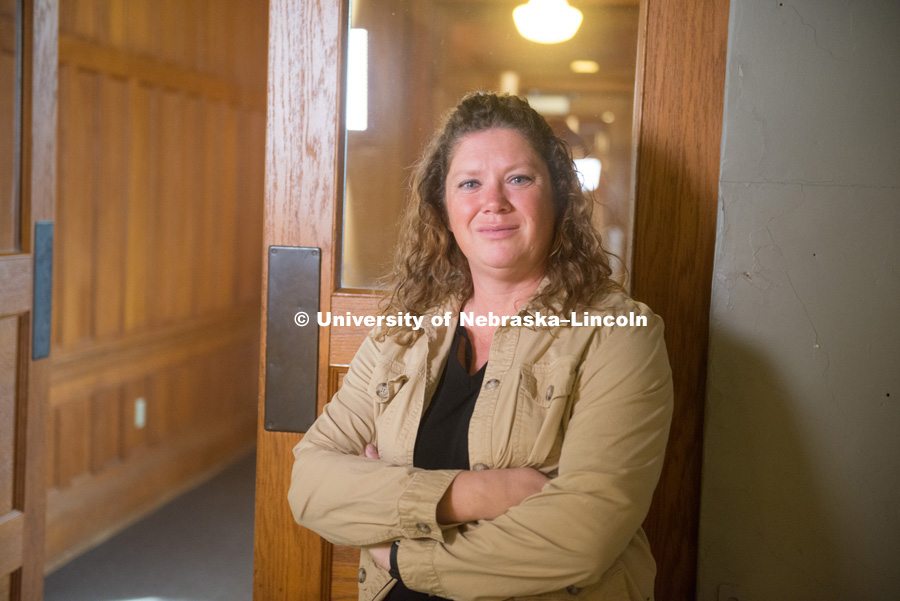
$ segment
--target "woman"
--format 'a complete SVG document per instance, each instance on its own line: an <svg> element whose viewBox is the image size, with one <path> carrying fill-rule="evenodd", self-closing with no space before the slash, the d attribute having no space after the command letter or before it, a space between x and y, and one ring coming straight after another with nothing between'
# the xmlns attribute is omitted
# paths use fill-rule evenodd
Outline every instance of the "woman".
<svg viewBox="0 0 900 601"><path fill-rule="evenodd" d="M372 331L356 355L339 391L296 449L289 500L296 520L335 543L361 547L360 599L506 599L550 593L544 599L651 600L655 567L642 527L661 468L671 415L672 389L661 320L643 305L628 298L610 278L609 263L590 221L590 202L583 196L569 151L541 117L519 97L477 93L466 97L448 118L417 168L385 315L408 314L424 317L422 329L401 323Z"/></svg>

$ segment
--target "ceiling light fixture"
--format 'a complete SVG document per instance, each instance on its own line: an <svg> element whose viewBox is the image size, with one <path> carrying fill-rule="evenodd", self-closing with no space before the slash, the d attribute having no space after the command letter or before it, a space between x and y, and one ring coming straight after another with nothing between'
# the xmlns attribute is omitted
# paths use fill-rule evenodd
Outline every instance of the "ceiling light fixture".
<svg viewBox="0 0 900 601"><path fill-rule="evenodd" d="M575 73L587 74L591 74L599 72L601 66L596 61L590 60L575 60L570 63L570 70Z"/></svg>
<svg viewBox="0 0 900 601"><path fill-rule="evenodd" d="M516 26L521 35L527 39L536 42L546 44L560 43L573 37L581 24L583 17L581 11L569 6L566 0L531 0L527 3L514 8L513 16Z"/></svg>

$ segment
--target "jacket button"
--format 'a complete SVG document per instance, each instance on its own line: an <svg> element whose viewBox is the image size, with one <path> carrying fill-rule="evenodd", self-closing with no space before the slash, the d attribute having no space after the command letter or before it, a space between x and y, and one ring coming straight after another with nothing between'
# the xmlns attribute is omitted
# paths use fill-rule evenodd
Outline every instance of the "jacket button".
<svg viewBox="0 0 900 601"><path fill-rule="evenodd" d="M358 571L358 582L360 583L364 583L366 579L367 574L365 568L360 567Z"/></svg>
<svg viewBox="0 0 900 601"><path fill-rule="evenodd" d="M547 388L546 395L546 400L549 401L553 397L554 387L555 386L551 385Z"/></svg>
<svg viewBox="0 0 900 601"><path fill-rule="evenodd" d="M574 585L571 585L566 588L566 591L571 595L576 595L580 593L582 589L581 588Z"/></svg>
<svg viewBox="0 0 900 601"><path fill-rule="evenodd" d="M473 466L473 470L478 471L483 471L489 469L488 466L483 463L477 463Z"/></svg>
<svg viewBox="0 0 900 601"><path fill-rule="evenodd" d="M388 398L388 386L386 382L378 384L376 391L377 396L384 399Z"/></svg>
<svg viewBox="0 0 900 601"><path fill-rule="evenodd" d="M492 390L496 388L500 383L501 382L497 379L489 379L485 384L485 389L488 390Z"/></svg>
<svg viewBox="0 0 900 601"><path fill-rule="evenodd" d="M432 531L429 525L425 523L417 523L416 527L418 531L424 534L428 534Z"/></svg>

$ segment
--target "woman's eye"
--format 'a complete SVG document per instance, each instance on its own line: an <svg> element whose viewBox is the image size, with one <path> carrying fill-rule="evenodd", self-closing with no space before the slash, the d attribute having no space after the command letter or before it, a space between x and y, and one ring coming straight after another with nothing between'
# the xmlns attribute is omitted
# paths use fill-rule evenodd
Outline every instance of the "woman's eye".
<svg viewBox="0 0 900 601"><path fill-rule="evenodd" d="M478 186L478 182L474 180L468 180L463 182L462 182L459 187L465 189L472 189Z"/></svg>
<svg viewBox="0 0 900 601"><path fill-rule="evenodd" d="M514 184L524 184L529 183L533 180L529 176L523 175L517 175L510 178L510 182Z"/></svg>

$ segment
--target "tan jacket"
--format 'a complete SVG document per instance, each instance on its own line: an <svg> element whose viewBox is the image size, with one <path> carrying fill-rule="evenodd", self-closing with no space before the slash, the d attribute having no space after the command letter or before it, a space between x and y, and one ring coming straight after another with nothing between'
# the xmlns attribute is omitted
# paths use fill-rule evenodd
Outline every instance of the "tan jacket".
<svg viewBox="0 0 900 601"><path fill-rule="evenodd" d="M434 391L451 345L457 317L446 327L430 328L410 346L367 338L351 364L341 389L294 450L295 459L288 499L296 520L334 543L359 547L400 539L398 563L402 579L412 589L456 600L494 600L520 598L644 601L652 598L655 567L642 527L661 470L672 411L671 374L663 338L663 321L645 306L617 293L589 315L646 315L647 326L498 327L494 335L486 371L469 429L469 458L474 470L527 466L536 467L552 479L540 491L496 519L455 526L438 525L435 507L458 471L412 468L414 444L421 416ZM384 597L394 581L362 551L359 600L376 600ZM358 457L368 442L376 444L381 460Z"/></svg>

